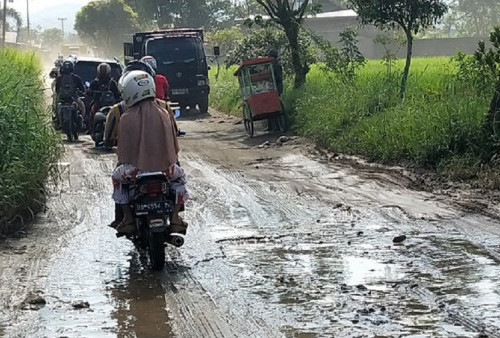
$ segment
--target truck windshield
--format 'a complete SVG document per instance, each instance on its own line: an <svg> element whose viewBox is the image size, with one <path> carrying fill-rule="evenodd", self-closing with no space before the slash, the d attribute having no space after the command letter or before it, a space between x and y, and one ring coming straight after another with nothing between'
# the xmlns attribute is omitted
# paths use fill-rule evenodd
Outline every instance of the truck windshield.
<svg viewBox="0 0 500 338"><path fill-rule="evenodd" d="M160 39L155 39L147 42L147 54L156 58L158 65L167 65L177 63L190 63L198 60L203 57L203 46L201 40L198 38L164 38Z"/></svg>
<svg viewBox="0 0 500 338"><path fill-rule="evenodd" d="M96 78L97 74L97 68L99 64L104 61L79 61L75 64L74 73L79 75L84 83L88 81L89 83ZM122 72L122 70L118 63L109 63L112 70L111 75L117 82L120 77Z"/></svg>

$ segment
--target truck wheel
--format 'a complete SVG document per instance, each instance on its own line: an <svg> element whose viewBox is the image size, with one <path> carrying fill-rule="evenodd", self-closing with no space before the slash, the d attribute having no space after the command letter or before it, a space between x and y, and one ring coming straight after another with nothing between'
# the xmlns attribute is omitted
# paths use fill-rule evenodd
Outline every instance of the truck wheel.
<svg viewBox="0 0 500 338"><path fill-rule="evenodd" d="M201 114L208 114L209 104L209 100L208 96L203 96L198 103L199 110Z"/></svg>

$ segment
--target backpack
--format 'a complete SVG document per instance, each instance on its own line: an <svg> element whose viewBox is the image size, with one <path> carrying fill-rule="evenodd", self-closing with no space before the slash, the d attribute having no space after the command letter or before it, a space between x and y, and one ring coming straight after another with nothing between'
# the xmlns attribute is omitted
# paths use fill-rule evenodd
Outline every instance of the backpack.
<svg viewBox="0 0 500 338"><path fill-rule="evenodd" d="M76 95L76 87L73 78L72 74L63 74L61 78L61 83L59 96L61 100L66 101L73 100Z"/></svg>
<svg viewBox="0 0 500 338"><path fill-rule="evenodd" d="M101 86L101 94L99 100L100 106L111 106L115 104L115 98L113 93L110 89L112 80L110 80L106 86Z"/></svg>

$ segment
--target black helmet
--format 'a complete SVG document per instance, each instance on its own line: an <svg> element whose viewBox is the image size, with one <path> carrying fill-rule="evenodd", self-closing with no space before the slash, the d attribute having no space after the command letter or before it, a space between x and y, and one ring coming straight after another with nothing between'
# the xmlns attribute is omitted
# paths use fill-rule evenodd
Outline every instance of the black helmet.
<svg viewBox="0 0 500 338"><path fill-rule="evenodd" d="M107 78L110 76L111 72L111 66L107 63L102 63L98 65L97 70L97 77L100 78Z"/></svg>
<svg viewBox="0 0 500 338"><path fill-rule="evenodd" d="M127 63L127 64L123 72L123 74L124 74L130 71L137 70L143 71L147 73L153 77L155 77L156 74L152 67L146 63L140 60L134 60Z"/></svg>
<svg viewBox="0 0 500 338"><path fill-rule="evenodd" d="M72 61L67 60L63 62L61 69L61 73L66 74L68 74L73 73L74 69L74 65Z"/></svg>

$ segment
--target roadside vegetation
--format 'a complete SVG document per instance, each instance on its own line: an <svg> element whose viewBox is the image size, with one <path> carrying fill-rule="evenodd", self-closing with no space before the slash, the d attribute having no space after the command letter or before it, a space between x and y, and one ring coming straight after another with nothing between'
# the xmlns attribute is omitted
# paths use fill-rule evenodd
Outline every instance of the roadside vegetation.
<svg viewBox="0 0 500 338"><path fill-rule="evenodd" d="M291 126L298 133L333 151L361 156L377 162L417 165L435 169L444 176L458 180L475 179L485 171L496 172L498 165L497 156L500 132L500 119L493 114L490 105L496 88L500 48L487 49L482 43L474 55L459 54L452 58L413 58L405 95L401 99L401 77L407 61L396 59L388 49L385 60L363 60L349 47L333 53L324 52L327 58L312 65L305 84L296 90L292 81L289 76L283 98ZM233 76L234 66L220 70L218 81L212 80L211 98L214 108L237 115L241 113L237 79ZM498 28L491 36L491 43L500 47L500 32ZM355 36L349 36L344 42L344 47L356 45ZM498 186L496 178L491 185ZM342 52L351 50L351 55Z"/></svg>
<svg viewBox="0 0 500 338"><path fill-rule="evenodd" d="M3 71L0 77L0 231L5 230L9 222L13 221L20 215L28 216L32 215L43 207L44 203L45 188L48 178L54 169L53 165L57 160L60 150L60 138L54 134L46 108L42 81L40 77L41 70L39 61L36 55L32 53L22 53L10 50L0 50L0 67Z"/></svg>

